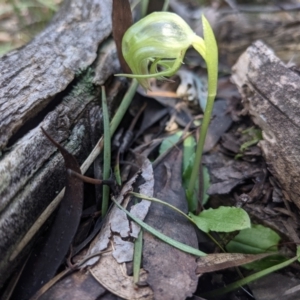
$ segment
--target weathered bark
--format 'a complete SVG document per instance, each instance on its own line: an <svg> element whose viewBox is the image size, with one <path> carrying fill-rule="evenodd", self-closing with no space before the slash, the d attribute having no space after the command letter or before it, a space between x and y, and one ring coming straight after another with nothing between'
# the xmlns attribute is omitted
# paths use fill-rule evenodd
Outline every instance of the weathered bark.
<svg viewBox="0 0 300 300"><path fill-rule="evenodd" d="M252 11L247 10L250 6L239 6L242 10L239 12L232 11L231 13L221 10L215 24L215 31L217 35L221 58L227 61L230 66L234 64L238 58L246 49L252 43L257 40L261 40L271 47L281 59L287 62L291 59L296 65L300 63L299 43L300 37L300 25L298 21L300 17L300 11L296 10L280 11L278 7L274 6L251 6ZM286 5L287 10L290 6Z"/></svg>
<svg viewBox="0 0 300 300"><path fill-rule="evenodd" d="M262 40L272 48L280 58L286 61L292 60L296 65L300 63L299 41L300 39L300 25L298 21L300 17L299 4L281 3L280 7L273 5L256 5L252 3L248 5L237 5L237 10L229 7L216 9L210 8L188 9L188 6L180 0L171 0L170 5L173 10L187 20L197 34L202 35L202 24L200 16L203 12L213 27L217 39L220 57L220 62L226 62L230 67L234 64L238 58L246 49L253 42L259 39Z"/></svg>
<svg viewBox="0 0 300 300"><path fill-rule="evenodd" d="M2 153L0 160L0 266L0 287L11 273L22 255L16 256L12 253L27 231L64 185L64 170L62 158L41 132L41 126L70 151L81 163L92 149L92 132L97 132L95 139L102 135L99 129L101 122L101 109L99 105L99 86L105 83L106 79L119 69L115 45L111 39L107 39L111 32L111 0L68 0L47 28L27 45L4 56L0 60L0 149ZM120 81L114 80L108 91L110 104L122 88Z"/></svg>
<svg viewBox="0 0 300 300"><path fill-rule="evenodd" d="M270 171L279 182L286 198L292 200L300 209L300 141L299 137L300 117L300 105L299 101L300 97L300 78L299 73L289 68L278 58L274 55L273 51L260 41L256 41L241 56L233 68L232 79L237 86L242 96L242 100L246 110L252 117L253 121L262 128L263 139L259 144L261 147Z"/></svg>

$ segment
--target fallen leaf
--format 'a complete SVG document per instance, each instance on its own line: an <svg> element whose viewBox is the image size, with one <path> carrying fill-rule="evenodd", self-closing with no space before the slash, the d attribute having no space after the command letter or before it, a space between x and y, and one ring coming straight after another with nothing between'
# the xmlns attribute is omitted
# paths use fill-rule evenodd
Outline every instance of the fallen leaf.
<svg viewBox="0 0 300 300"><path fill-rule="evenodd" d="M220 270L239 266L259 260L268 256L270 256L270 253L257 254L257 255L252 254L230 253L217 253L213 254L209 254L206 256L201 257L197 259L197 267L196 272L198 275L203 273L219 271Z"/></svg>
<svg viewBox="0 0 300 300"><path fill-rule="evenodd" d="M88 261L87 265L92 265L90 270L95 279L108 289L109 291L122 298L127 299L153 299L152 294L152 289L148 287L136 288L134 284L133 277L127 275L125 262L131 262L133 258L133 253L134 245L133 238L137 238L140 231L140 226L128 219L125 213L115 206L109 214L105 225L90 247L87 255L89 255L104 250L110 250L111 251L100 258L94 258ZM130 181L126 183L116 201L126 207L131 202L133 202L134 197L125 195L133 188L133 184L138 187L139 192L151 197L153 196L153 190L154 182L152 165L149 160L144 157L139 157L137 162L142 163L141 169ZM130 207L131 214L143 220L147 214L151 201L143 200Z"/></svg>
<svg viewBox="0 0 300 300"><path fill-rule="evenodd" d="M228 110L228 106L226 102L226 100L219 100L215 101L212 114L212 118L208 129L204 147L203 152L205 153L211 150L217 143L223 134L228 130L232 123L232 120L230 116L227 112Z"/></svg>
<svg viewBox="0 0 300 300"><path fill-rule="evenodd" d="M256 163L249 163L245 161L230 160L229 158L220 153L214 153L203 156L203 162L207 167L209 171L210 176L211 184L207 192L210 195L214 195L218 194L220 195L227 194L236 186L245 182L245 180L250 179L258 175L261 171L261 166Z"/></svg>
<svg viewBox="0 0 300 300"><path fill-rule="evenodd" d="M133 300L150 300L154 299L152 290L147 286L136 289L133 283L133 277L126 274L126 264L119 264L109 253L101 256L101 267L93 267L90 271L94 278L103 286L108 290L114 294L124 299ZM142 271L140 275L140 281L146 281L147 276L146 272Z"/></svg>
<svg viewBox="0 0 300 300"><path fill-rule="evenodd" d="M141 101L146 101L147 105L143 113L142 119L138 129L138 131L135 135L135 139L136 139L145 132L145 131L156 123L169 113L169 109L167 108L166 108L156 101L148 97L145 97L140 94L137 93L135 97L136 97L138 102L141 103Z"/></svg>
<svg viewBox="0 0 300 300"><path fill-rule="evenodd" d="M70 299L74 300L89 299L94 300L101 296L110 294L107 289L123 298L132 299L153 299L151 288L146 287L136 290L134 290L133 277L126 275L126 264L117 262L122 261L132 260L132 251L131 258L129 256L133 237L138 235L139 230L139 226L133 223L126 218L120 220L119 217L123 218L123 216L114 212L121 211L117 208L113 207L105 221L105 224L101 231L95 238L90 246L88 253L84 251L73 259L78 262L87 258L91 253L99 255L95 258L88 260L88 264L81 265L81 270L78 270L62 279L44 293L41 299L47 300L54 299ZM153 197L153 187L154 183L152 166L150 161L139 155L136 164L140 166L140 170L134 175L130 181L125 184L117 201L128 203L127 199L123 200L124 196L133 189L133 182L140 192ZM131 207L130 212L143 219L147 213L150 204L149 201L142 201ZM145 272L141 269L142 280L146 280L145 276ZM122 222L122 226L117 226L119 221ZM105 252L100 255L101 249ZM121 227L125 225L125 230ZM114 232L115 228L119 232ZM126 238L121 239L121 235ZM88 271L85 266L89 267ZM69 294L67 295L69 289Z"/></svg>
<svg viewBox="0 0 300 300"><path fill-rule="evenodd" d="M131 71L123 56L122 51L122 39L124 35L127 30L132 24L132 15L129 1L127 0L113 0L112 21L112 25L113 37L115 41L117 48L118 57L123 71L128 74L132 72Z"/></svg>
<svg viewBox="0 0 300 300"><path fill-rule="evenodd" d="M72 274L63 278L59 281L42 295L37 300L52 300L56 299L73 300L94 300L99 298L105 294L107 290L95 280L91 273L84 270L85 271L79 271Z"/></svg>
<svg viewBox="0 0 300 300"><path fill-rule="evenodd" d="M197 287L197 277L195 273L196 265L195 257L189 254L183 252L155 238L150 233L144 232L143 265L144 269L148 272L148 283L154 291L154 299L184 299L192 295ZM154 194L156 198L163 200L175 206L185 212L187 212L187 203L185 197L185 193L182 187L181 177L182 171L182 153L180 149L174 148L165 159L160 162L155 168L154 173L155 183L154 190ZM145 221L146 223L171 238L195 248L198 246L196 233L192 225L186 219L167 207L153 202Z"/></svg>
<svg viewBox="0 0 300 300"><path fill-rule="evenodd" d="M127 238L137 238L140 229L138 225L130 222L124 212L120 211L117 207L113 207L108 216L105 224L90 246L87 256L94 254L107 249L114 236L118 236L123 239L125 244ZM149 160L143 157L140 162L141 164L141 175L144 179L144 183L140 187L140 192L150 197L153 197L153 189L154 183L152 166ZM121 244L119 240L115 240L118 242L114 244L114 250L113 254L119 263L131 261L133 252L133 243L131 240L130 244L126 243L126 246ZM126 196L127 193L133 189L133 185L136 181L140 172L137 172L124 186L116 199L117 203L121 203L126 206L129 202L131 198ZM144 219L148 211L150 205L149 201L143 200L131 208L131 212L135 213L140 219ZM99 261L99 257L96 257L89 260L84 266L93 265ZM129 258L128 253L124 252L122 257L119 254L124 247L131 252L131 258ZM101 267L101 259L100 261L100 265L94 267Z"/></svg>
<svg viewBox="0 0 300 300"><path fill-rule="evenodd" d="M78 227L82 211L83 199L83 181L67 172L66 171L66 190L53 222L47 235L45 240L38 247L34 249L19 280L16 290L13 295L14 299L28 299L38 290L54 276L65 257L69 249ZM42 129L43 132L47 137L59 150L64 157L66 170L70 169L75 172L81 174L80 168L75 158L66 150L52 138Z"/></svg>

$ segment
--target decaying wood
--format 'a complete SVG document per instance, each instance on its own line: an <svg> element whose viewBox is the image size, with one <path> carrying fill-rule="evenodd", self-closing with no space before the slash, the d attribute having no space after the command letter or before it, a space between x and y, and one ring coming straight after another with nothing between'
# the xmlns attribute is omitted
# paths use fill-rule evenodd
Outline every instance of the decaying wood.
<svg viewBox="0 0 300 300"><path fill-rule="evenodd" d="M300 10L288 11L280 10L276 7L265 6L264 5L251 7L256 11L246 11L236 12L232 10L231 13L221 10L219 15L216 19L215 28L218 40L218 44L220 51L220 56L227 61L230 66L234 64L238 58L246 49L252 43L257 40L262 40L272 48L280 58L286 62L292 60L296 65L300 63L299 41L300 37L300 25L298 21L300 17ZM271 8L276 9L272 11Z"/></svg>
<svg viewBox="0 0 300 300"><path fill-rule="evenodd" d="M273 51L260 41L256 41L241 56L233 68L232 80L237 86L242 96L242 101L247 112L251 115L254 122L261 127L263 135L263 139L259 144L262 149L264 155L270 171L279 182L286 198L292 200L300 209L300 141L299 137L300 127L300 77L298 72L287 67L280 59L276 57Z"/></svg>
<svg viewBox="0 0 300 300"><path fill-rule="evenodd" d="M97 1L93 0L85 1L74 0L66 1L65 5L53 19L51 24L39 35L25 47L5 55L0 62L0 75L1 79L0 94L1 117L0 122L0 149L4 148L11 137L25 122L38 114L53 98L59 92L63 91L74 78L76 73L81 69L86 69L96 59L98 46L111 32L111 0Z"/></svg>
<svg viewBox="0 0 300 300"><path fill-rule="evenodd" d="M68 0L48 27L31 42L27 45L4 56L0 60L0 149L2 153L0 160L0 254L0 287L9 276L20 258L11 254L27 231L38 218L41 213L62 188L64 184L64 170L62 158L41 132L41 126L78 159L81 164L93 147L91 140L99 138L101 134L101 109L99 105L99 86L105 83L106 79L119 69L116 51L113 41L107 38L111 33L111 0ZM107 89L110 104L122 88L120 81L115 80ZM90 132L98 132L96 137L92 137Z"/></svg>
<svg viewBox="0 0 300 300"><path fill-rule="evenodd" d="M275 51L278 56L286 62L291 60L298 65L300 62L300 53L299 49L300 29L299 19L300 15L299 4L295 4L281 3L280 7L273 5L256 5L252 3L248 5L236 5L236 9L228 7L213 8L209 7L205 8L189 8L182 0L171 0L170 5L173 10L187 20L196 33L202 36L202 29L201 16L202 12L206 16L213 28L218 42L218 46L221 60L231 66L235 63L237 59L246 49L253 42L259 39L264 41Z"/></svg>

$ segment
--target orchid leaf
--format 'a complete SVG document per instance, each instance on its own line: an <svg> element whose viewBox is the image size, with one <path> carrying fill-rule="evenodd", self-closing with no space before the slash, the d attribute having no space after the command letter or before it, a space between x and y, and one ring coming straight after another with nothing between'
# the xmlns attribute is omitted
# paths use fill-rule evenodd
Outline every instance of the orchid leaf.
<svg viewBox="0 0 300 300"><path fill-rule="evenodd" d="M281 238L276 232L271 229L261 225L252 225L252 227L244 230L241 230L239 234L237 235L227 244L226 249L228 252L235 253L253 254L268 253L272 253L276 254L278 251L278 244ZM244 266L245 268L255 270L261 270L282 262L287 259L281 255L275 255L277 256L268 257L256 262L251 263Z"/></svg>
<svg viewBox="0 0 300 300"><path fill-rule="evenodd" d="M176 133L165 138L161 144L160 148L159 149L159 155L163 154L165 152L170 148L174 146L180 139L182 135L182 131L180 131Z"/></svg>
<svg viewBox="0 0 300 300"><path fill-rule="evenodd" d="M192 156L195 152L195 148L196 144L195 138L193 136L190 136L186 137L183 143L183 173L185 172L187 168L190 164L190 161Z"/></svg>
<svg viewBox="0 0 300 300"><path fill-rule="evenodd" d="M197 225L199 229L207 233L211 231L222 232L230 232L243 229L250 228L251 224L249 216L246 211L240 208L232 207L220 207L216 209L211 209L205 210L197 216L191 213L189 215Z"/></svg>

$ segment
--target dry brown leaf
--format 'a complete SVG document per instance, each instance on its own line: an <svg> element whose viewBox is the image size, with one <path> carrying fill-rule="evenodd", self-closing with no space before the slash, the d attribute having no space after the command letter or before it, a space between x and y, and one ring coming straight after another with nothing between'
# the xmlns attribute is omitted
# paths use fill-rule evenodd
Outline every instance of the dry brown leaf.
<svg viewBox="0 0 300 300"><path fill-rule="evenodd" d="M37 299L42 300L53 300L57 299L72 300L93 300L97 299L105 294L106 292L105 288L96 281L93 277L88 271L84 270L85 271L80 271L72 274L64 278L59 281L47 291Z"/></svg>
<svg viewBox="0 0 300 300"><path fill-rule="evenodd" d="M98 251L111 249L109 253L100 258L94 258L89 261L87 265L93 265L90 270L93 277L112 293L124 299L152 299L153 292L149 287L145 287L136 289L134 284L133 277L127 276L126 271L125 262L130 262L133 258L134 243L132 238L136 238L139 234L140 228L138 225L128 219L125 213L120 210L115 206L110 213L103 229L90 248L89 255ZM142 165L140 178L137 173L124 187L116 200L121 203L126 207L131 200L131 196L124 197L128 192L134 188L131 186L141 178L144 183L139 186L139 192L152 197L153 195L154 182L152 165L149 160L142 156L138 156L137 163ZM131 207L130 212L139 218L143 220L147 214L151 202L144 200Z"/></svg>
<svg viewBox="0 0 300 300"><path fill-rule="evenodd" d="M210 178L211 184L207 192L210 195L221 194L228 194L232 189L238 185L243 183L247 180L254 178L261 172L261 165L257 163L249 163L245 161L229 160L226 156L221 153L216 152L203 156L203 163L208 167L210 174Z"/></svg>
<svg viewBox="0 0 300 300"><path fill-rule="evenodd" d="M106 224L99 235L93 241L94 248L90 248L89 253L84 255L81 253L76 259L77 261L83 259L92 253L99 253L100 249L104 249L106 253L99 260L99 256L95 259L90 259L88 264L95 264L90 272L84 268L64 278L58 282L43 295L41 299L70 299L75 300L88 299L93 300L101 296L105 291L104 286L111 292L123 298L132 299L152 299L152 293L150 288L141 288L142 290L135 291L132 277L126 275L125 264L121 264L116 261L132 261L133 247L132 237L138 234L139 228L133 226L129 224L129 220L118 214L119 209L114 208L108 217ZM153 187L154 183L152 166L150 161L139 155L136 164L141 166L141 170L125 185L120 194L119 201L122 202L125 194L132 189L132 184L136 182L140 172L142 173L140 177L144 183L139 186L139 192L153 197ZM150 204L149 201L141 201L139 204L131 207L131 212L139 217L143 219L147 213ZM123 240L120 236L124 236L129 240ZM146 280L144 274L140 280ZM114 230L118 230L118 234L114 234ZM124 230L123 226L127 227L128 231ZM117 223L124 224L120 227ZM106 274L104 276L97 274Z"/></svg>
<svg viewBox="0 0 300 300"><path fill-rule="evenodd" d="M219 100L215 102L213 109L212 115L212 119L209 125L209 126L203 152L205 153L211 150L217 143L223 134L228 130L232 123L232 120L229 114L227 113L228 109L228 105L225 100Z"/></svg>
<svg viewBox="0 0 300 300"><path fill-rule="evenodd" d="M147 281L154 292L154 299L175 299L184 299L192 295L196 289L198 280L195 271L197 266L195 257L179 250L157 239L145 231L144 237L143 260L143 267L149 273ZM165 159L161 161L155 168L154 176L155 180L155 197L168 202L183 211L187 212L187 204L181 180L182 158L182 151L178 148L174 148ZM197 237L193 226L184 218L166 206L156 203L152 203L146 219L146 223L168 236L178 241L197 248Z"/></svg>
<svg viewBox="0 0 300 300"><path fill-rule="evenodd" d="M201 257L197 260L197 267L196 272L198 275L209 272L212 272L233 267L235 267L256 261L271 255L273 255L269 253L257 254L258 255L252 254L230 253L218 253L214 254L208 254L207 256Z"/></svg>
<svg viewBox="0 0 300 300"><path fill-rule="evenodd" d="M133 254L133 246L132 237L136 238L140 230L139 226L128 220L127 215L116 207L113 207L108 216L105 224L101 231L94 240L91 245L87 254L87 256L106 250L111 240L114 244L114 250L112 254L119 263L128 262L132 260ZM139 187L139 192L151 197L153 196L153 189L154 183L152 166L149 160L143 157L139 157L138 162L141 166L141 176L145 182ZM126 207L130 200L130 197L123 198L127 193L133 189L132 186L136 181L138 177L138 172L125 184L119 195L116 199L117 203L122 203ZM142 200L141 202L131 207L131 213L143 220L147 214L150 205L150 201ZM98 261L100 257L96 257L89 260L84 266L92 265ZM131 241L126 241L129 237Z"/></svg>
<svg viewBox="0 0 300 300"><path fill-rule="evenodd" d="M133 283L133 277L126 275L126 264L120 264L109 254L106 255L103 255L101 259L95 266L90 269L90 271L94 278L103 286L108 290L114 294L124 299L135 300L143 299L144 300L153 299L153 293L150 287L147 286L136 289ZM147 281L147 275L144 270L140 275L140 281Z"/></svg>

